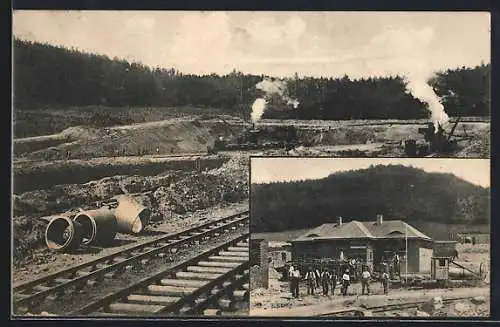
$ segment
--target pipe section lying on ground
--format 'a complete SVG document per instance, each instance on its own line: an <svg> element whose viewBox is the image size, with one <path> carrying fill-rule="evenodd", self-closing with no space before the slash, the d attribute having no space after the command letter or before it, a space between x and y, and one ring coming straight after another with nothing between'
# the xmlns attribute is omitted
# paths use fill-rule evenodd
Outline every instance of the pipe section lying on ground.
<svg viewBox="0 0 500 327"><path fill-rule="evenodd" d="M107 208L99 208L101 209L90 210L81 212L75 216L74 221L82 225L83 229L83 240L82 244L87 245L109 245L115 238L117 231L117 221L114 212Z"/></svg>
<svg viewBox="0 0 500 327"><path fill-rule="evenodd" d="M71 220L69 217L54 217L49 223L46 228L45 235L45 241L49 249L58 252L69 251L77 249L81 243L83 238L82 227L79 223Z"/></svg>
<svg viewBox="0 0 500 327"><path fill-rule="evenodd" d="M470 271L465 270L460 268L451 267L449 268L449 272L448 274L450 279L457 279L470 280L480 278L479 274L475 274Z"/></svg>
<svg viewBox="0 0 500 327"><path fill-rule="evenodd" d="M137 234L142 231L149 221L151 213L150 210L145 207L139 203L134 199L130 197L117 197L118 206L115 210L115 214L117 222L118 227L118 231L124 233Z"/></svg>

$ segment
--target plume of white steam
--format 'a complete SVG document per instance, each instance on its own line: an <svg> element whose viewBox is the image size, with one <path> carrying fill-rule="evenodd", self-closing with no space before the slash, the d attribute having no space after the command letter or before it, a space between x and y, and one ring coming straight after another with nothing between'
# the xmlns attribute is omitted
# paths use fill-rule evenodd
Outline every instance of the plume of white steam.
<svg viewBox="0 0 500 327"><path fill-rule="evenodd" d="M265 95L277 94L282 95L284 92L286 86L285 85L282 81L276 80L275 81L266 78L260 82L256 84L256 88L261 90L265 92L267 94Z"/></svg>
<svg viewBox="0 0 500 327"><path fill-rule="evenodd" d="M252 106L252 110L251 117L253 123L254 123L258 122L261 118L263 114L267 104L266 100L262 98L259 98L255 100Z"/></svg>
<svg viewBox="0 0 500 327"><path fill-rule="evenodd" d="M431 63L439 53L436 53L436 50L432 43L434 39L434 32L432 28L428 27L417 29L406 27L391 27L372 38L371 42L366 46L365 51L366 56L377 54L381 59L366 62L367 67L371 69L373 73L384 76L391 75L404 75L407 85L407 92L411 93L414 97L427 104L431 113L430 119L434 122L436 131L439 123L444 127L448 122L448 117L444 110L444 106L441 104L440 99L428 83L428 79L434 74Z"/></svg>
<svg viewBox="0 0 500 327"><path fill-rule="evenodd" d="M407 90L416 98L423 102L428 104L429 109L431 112L431 116L430 118L434 123L436 133L439 125L443 126L447 124L449 120L449 118L445 111L444 107L440 101L440 98L436 94L432 88L427 82L427 80L413 76L410 74L406 76L407 83Z"/></svg>
<svg viewBox="0 0 500 327"><path fill-rule="evenodd" d="M273 80L266 78L260 82L256 84L256 88L264 91L266 97L276 94L280 96L287 104L293 106L294 109L296 109L300 103L297 99L293 99L286 95L286 85L284 81L278 80ZM254 101L252 106L252 110L251 117L253 124L260 120L266 108L267 102L265 98L259 98Z"/></svg>

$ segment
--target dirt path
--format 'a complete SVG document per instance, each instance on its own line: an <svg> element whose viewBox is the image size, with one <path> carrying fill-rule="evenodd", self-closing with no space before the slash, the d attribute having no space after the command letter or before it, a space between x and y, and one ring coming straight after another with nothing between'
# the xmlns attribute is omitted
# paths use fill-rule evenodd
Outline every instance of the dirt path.
<svg viewBox="0 0 500 327"><path fill-rule="evenodd" d="M444 289L436 289L423 291L393 290L389 295L377 294L369 296L348 296L344 297L338 296L333 297L314 296L306 296L305 298L297 300L287 296L282 296L279 300L285 300L294 307L278 308L256 308L255 305L258 299L251 297L251 301L250 316L314 316L323 315L336 310L349 307L356 307L364 305L369 306L375 306L415 300L427 300L437 296L444 298L452 298L474 296L484 296L489 299L489 287L481 287L479 288ZM313 297L321 300L322 303L311 305L304 305L300 306L300 302L310 301ZM346 300L349 305L346 307Z"/></svg>

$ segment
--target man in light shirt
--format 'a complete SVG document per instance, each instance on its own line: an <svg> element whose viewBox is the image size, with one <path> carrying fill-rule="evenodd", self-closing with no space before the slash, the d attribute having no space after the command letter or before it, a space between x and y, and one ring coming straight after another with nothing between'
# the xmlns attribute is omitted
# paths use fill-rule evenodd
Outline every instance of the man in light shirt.
<svg viewBox="0 0 500 327"><path fill-rule="evenodd" d="M389 277L390 277L387 271L388 270L384 270L383 274L382 275L382 283L384 291L384 294L388 295L389 281Z"/></svg>
<svg viewBox="0 0 500 327"><path fill-rule="evenodd" d="M292 267L294 268L291 274L292 274L291 278L292 290L292 295L294 298L298 298L299 296L299 282L301 277L300 272L300 271L297 266Z"/></svg>
<svg viewBox="0 0 500 327"><path fill-rule="evenodd" d="M293 296L293 285L292 280L293 276L294 266L292 265L290 265L288 273L288 277L289 283L290 291L292 294Z"/></svg>
<svg viewBox="0 0 500 327"><path fill-rule="evenodd" d="M346 269L346 270L342 277L342 295L345 296L347 295L347 291L350 284L350 280L349 269Z"/></svg>
<svg viewBox="0 0 500 327"><path fill-rule="evenodd" d="M305 277L307 284L307 294L314 295L314 291L316 286L316 274L313 270L312 267L310 267L308 272L307 272Z"/></svg>
<svg viewBox="0 0 500 327"><path fill-rule="evenodd" d="M366 294L365 293L365 288L368 296L370 293L369 285L371 276L369 272L367 267L364 267L363 269L361 281L362 285L362 295Z"/></svg>

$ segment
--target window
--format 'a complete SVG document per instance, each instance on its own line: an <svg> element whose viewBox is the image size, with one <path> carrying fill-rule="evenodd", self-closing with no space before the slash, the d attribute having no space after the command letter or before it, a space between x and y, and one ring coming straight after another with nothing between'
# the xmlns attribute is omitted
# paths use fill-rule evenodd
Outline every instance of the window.
<svg viewBox="0 0 500 327"><path fill-rule="evenodd" d="M439 266L441 267L445 267L446 265L446 260L444 259L439 259Z"/></svg>

